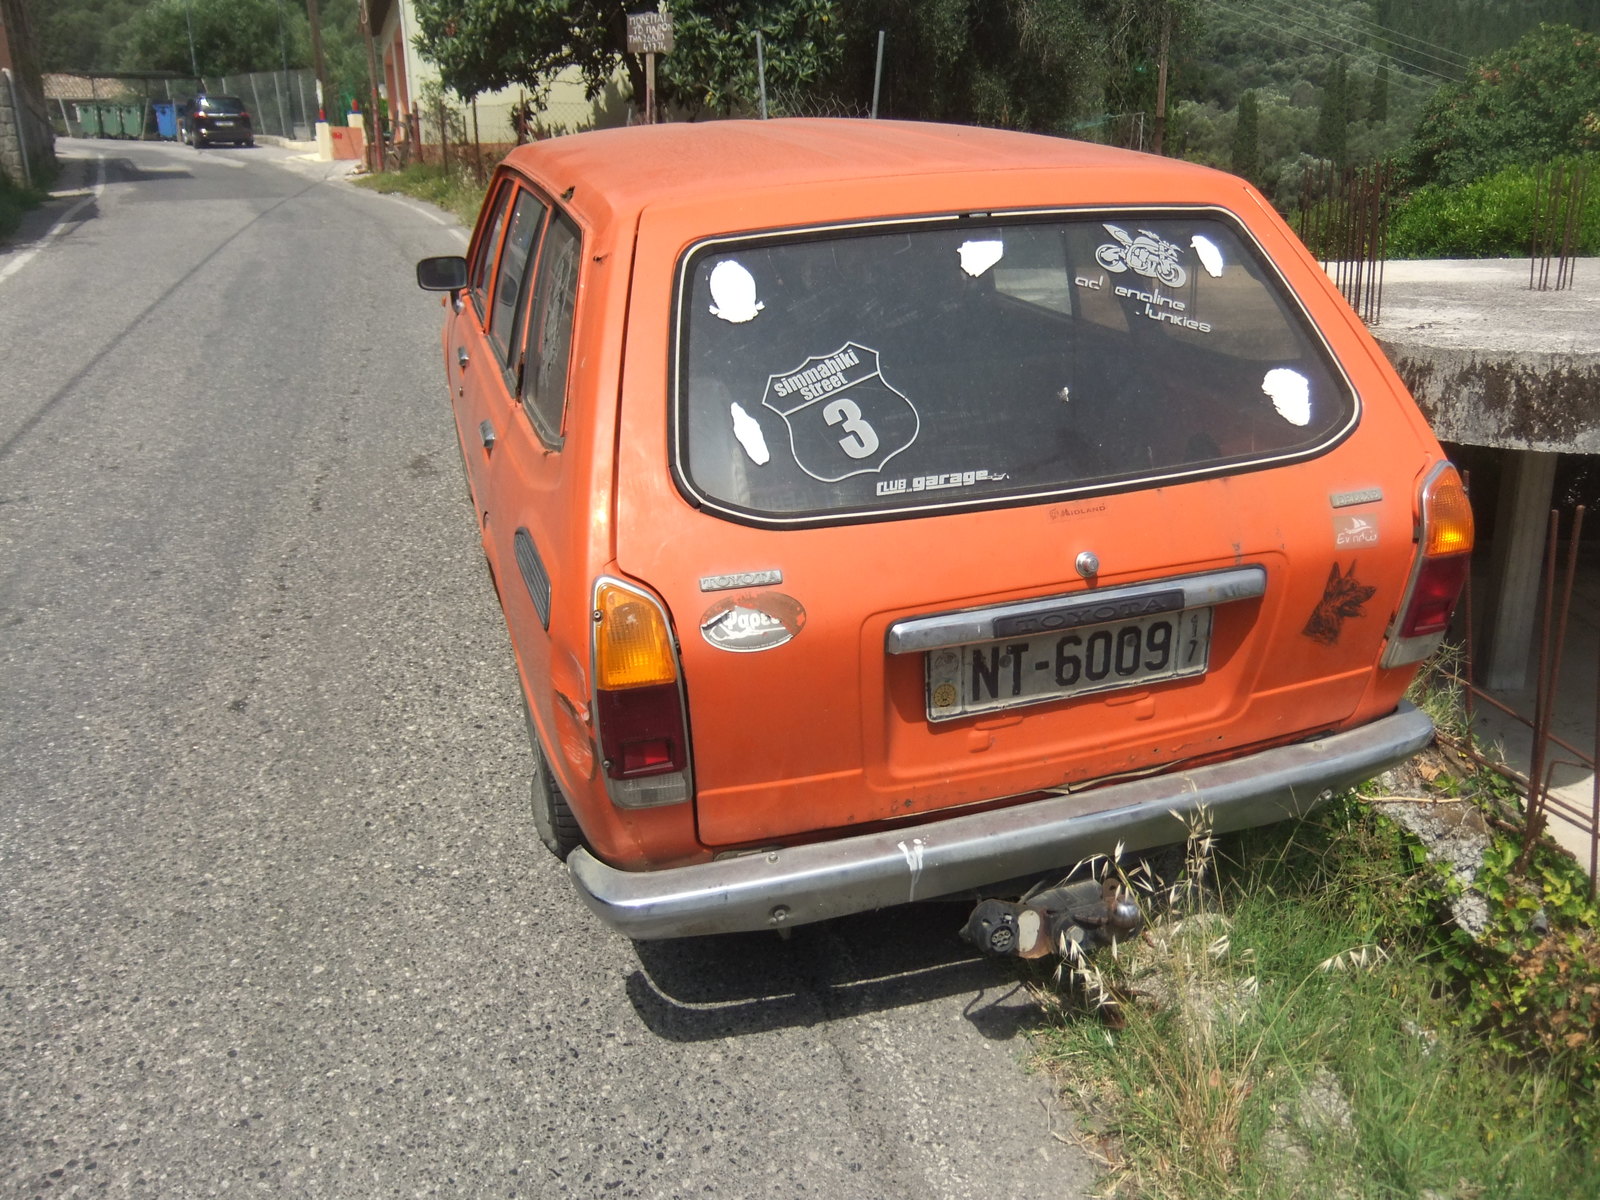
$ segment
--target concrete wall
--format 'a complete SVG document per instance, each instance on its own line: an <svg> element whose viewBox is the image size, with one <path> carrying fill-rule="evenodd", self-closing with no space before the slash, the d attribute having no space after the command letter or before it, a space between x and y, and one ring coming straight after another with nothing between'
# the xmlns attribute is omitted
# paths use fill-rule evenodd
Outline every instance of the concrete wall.
<svg viewBox="0 0 1600 1200"><path fill-rule="evenodd" d="M46 169L54 160L54 132L44 105L42 82L25 11L18 0L0 0L0 170L13 182L26 185L36 183L47 177Z"/></svg>

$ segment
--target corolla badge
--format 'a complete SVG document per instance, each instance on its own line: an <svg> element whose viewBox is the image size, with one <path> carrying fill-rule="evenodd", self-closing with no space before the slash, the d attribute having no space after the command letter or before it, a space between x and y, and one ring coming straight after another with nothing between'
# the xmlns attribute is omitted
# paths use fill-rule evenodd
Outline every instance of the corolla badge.
<svg viewBox="0 0 1600 1200"><path fill-rule="evenodd" d="M700 634L708 644L719 649L735 652L751 652L773 649L793 639L805 625L806 614L799 602L786 594L769 591L736 595L720 600L705 611L699 623Z"/></svg>

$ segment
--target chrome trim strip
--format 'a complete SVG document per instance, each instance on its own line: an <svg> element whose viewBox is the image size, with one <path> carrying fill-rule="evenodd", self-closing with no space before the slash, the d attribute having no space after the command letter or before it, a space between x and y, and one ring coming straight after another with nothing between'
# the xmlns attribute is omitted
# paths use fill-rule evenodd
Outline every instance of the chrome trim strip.
<svg viewBox="0 0 1600 1200"><path fill-rule="evenodd" d="M1431 720L1405 702L1394 713L1350 731L1260 752L1234 760L929 823L682 867L633 872L616 870L579 847L566 862L581 899L610 927L641 940L780 928L983 888L998 881L1066 869L1092 854L1111 853L1120 841L1130 853L1184 840L1187 819L1203 806L1214 833L1223 833L1305 815L1329 792L1363 781L1418 751L1433 738Z"/></svg>
<svg viewBox="0 0 1600 1200"><path fill-rule="evenodd" d="M1057 595L1025 601L900 620L890 625L884 641L887 654L913 653L988 641L1014 634L994 631L998 622L1030 617L1046 618L1059 613L1063 629L1138 617L1141 601L1151 606L1148 611L1174 611L1260 597L1266 591L1266 571L1262 566L1254 565L1198 575L1163 579L1133 585ZM1172 605L1163 602L1162 593L1182 590L1182 604ZM1043 625L1039 633L1056 626ZM1088 613L1093 619L1078 619Z"/></svg>

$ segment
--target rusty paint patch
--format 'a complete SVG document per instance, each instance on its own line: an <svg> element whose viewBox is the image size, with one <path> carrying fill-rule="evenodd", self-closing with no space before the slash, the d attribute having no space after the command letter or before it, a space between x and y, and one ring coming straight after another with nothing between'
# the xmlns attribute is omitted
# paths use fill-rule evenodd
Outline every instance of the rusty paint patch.
<svg viewBox="0 0 1600 1200"><path fill-rule="evenodd" d="M1342 572L1338 563L1332 564L1323 597L1312 613L1302 631L1305 636L1322 645L1331 646L1337 643L1341 635L1344 619L1365 616L1365 605L1375 594L1378 588L1360 583L1355 577L1356 561L1352 560L1348 570Z"/></svg>
<svg viewBox="0 0 1600 1200"><path fill-rule="evenodd" d="M698 625L704 641L716 648L733 652L752 652L772 649L793 639L805 625L806 615L801 603L786 594L768 591L743 593L720 600L705 611Z"/></svg>

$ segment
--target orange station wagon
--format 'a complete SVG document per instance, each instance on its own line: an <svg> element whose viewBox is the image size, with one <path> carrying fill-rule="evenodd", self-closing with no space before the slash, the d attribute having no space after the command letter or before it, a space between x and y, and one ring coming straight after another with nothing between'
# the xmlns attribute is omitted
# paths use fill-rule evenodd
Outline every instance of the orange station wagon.
<svg viewBox="0 0 1600 1200"><path fill-rule="evenodd" d="M972 128L880 121L776 120L664 125L560 137L516 150L494 176L467 255L419 263L419 284L446 292L445 367L473 503L520 671L533 745L533 821L589 905L610 925L638 939L774 928L989 887L1108 852L1181 842L1185 816L1204 806L1219 833L1303 814L1331 790L1369 777L1427 744L1432 727L1401 695L1444 631L1463 579L1473 526L1463 487L1392 368L1315 261L1258 193L1238 178L1192 165L1073 141Z"/></svg>

